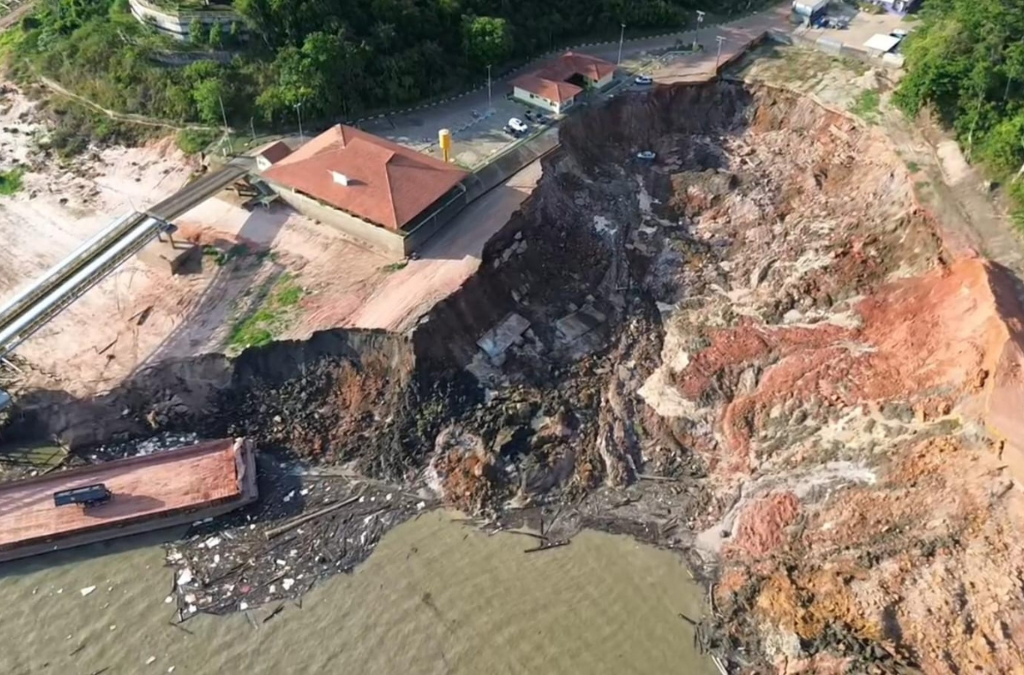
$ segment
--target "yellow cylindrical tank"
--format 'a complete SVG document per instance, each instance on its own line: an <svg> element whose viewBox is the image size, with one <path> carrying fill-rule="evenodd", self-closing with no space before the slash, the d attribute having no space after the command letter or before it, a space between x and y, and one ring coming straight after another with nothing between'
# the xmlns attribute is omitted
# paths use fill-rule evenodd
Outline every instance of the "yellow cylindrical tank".
<svg viewBox="0 0 1024 675"><path fill-rule="evenodd" d="M449 129L440 129L438 133L439 145L441 149L444 162L450 162L451 146L451 133Z"/></svg>

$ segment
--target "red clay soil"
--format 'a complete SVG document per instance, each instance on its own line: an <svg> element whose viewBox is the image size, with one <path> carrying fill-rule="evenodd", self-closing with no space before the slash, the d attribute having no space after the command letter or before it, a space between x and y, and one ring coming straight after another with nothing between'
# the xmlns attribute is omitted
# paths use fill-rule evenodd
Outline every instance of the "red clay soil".
<svg viewBox="0 0 1024 675"><path fill-rule="evenodd" d="M1020 310L1007 314L1007 306L1014 297L1011 279L979 258L962 259L925 275L888 284L855 306L863 326L853 329L823 322L813 327L764 326L749 321L708 334L712 345L695 356L678 377L679 390L693 401L710 392L723 372L737 373L754 364L765 370L753 394L736 397L724 410L721 421L730 456L724 468L745 473L751 468L750 438L774 405L793 398L805 404L814 399L845 409L859 404L916 398L918 418L927 419L946 414L964 395L983 394L995 427L1003 432L1016 456L1023 448L1014 443L1012 433L1024 423L1013 411L1021 399L1022 347Z"/></svg>
<svg viewBox="0 0 1024 675"><path fill-rule="evenodd" d="M761 556L772 552L785 542L784 530L796 520L800 510L800 500L791 492L786 491L758 500L744 510L740 517L738 528L731 545L753 556Z"/></svg>
<svg viewBox="0 0 1024 675"><path fill-rule="evenodd" d="M756 577L758 588L754 608L756 619L806 640L817 640L830 626L845 626L861 639L880 642L891 654L906 649L925 673L970 672L1017 673L1024 662L1024 602L1019 589L1024 575L1024 546L1018 533L1024 529L1024 498L1001 473L1003 465L986 449L967 450L957 439L943 437L922 442L898 458L879 485L848 489L808 515L803 537L791 541L788 559L815 563L794 565L783 558L770 558L750 568L735 569L725 576L716 596L724 607L734 606L744 585ZM805 672L780 649L776 665L780 672ZM754 572L747 578L742 569Z"/></svg>

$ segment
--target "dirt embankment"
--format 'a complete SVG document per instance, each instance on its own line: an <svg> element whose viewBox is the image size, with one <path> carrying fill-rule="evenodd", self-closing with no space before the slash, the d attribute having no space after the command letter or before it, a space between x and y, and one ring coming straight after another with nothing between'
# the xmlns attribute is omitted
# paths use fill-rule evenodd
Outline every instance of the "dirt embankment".
<svg viewBox="0 0 1024 675"><path fill-rule="evenodd" d="M304 343L283 343L247 352L233 363L217 356L162 365L100 400L73 404L42 392L5 434L61 433L84 442L166 428L197 428L212 434L238 433L317 462L356 462L361 471L435 489L448 503L502 517L531 505L555 538L587 525L629 533L686 552L713 584L717 612L705 621L705 641L740 672L891 672L912 666L928 672L1013 672L1024 635L1022 584L1019 421L1022 312L1015 279L981 259L950 259L930 218L916 204L905 166L876 131L796 96L765 88L715 84L656 89L576 116L562 128L563 150L548 160L537 192L486 250L482 270L407 336L329 330ZM638 150L656 152L654 163L636 159Z"/></svg>

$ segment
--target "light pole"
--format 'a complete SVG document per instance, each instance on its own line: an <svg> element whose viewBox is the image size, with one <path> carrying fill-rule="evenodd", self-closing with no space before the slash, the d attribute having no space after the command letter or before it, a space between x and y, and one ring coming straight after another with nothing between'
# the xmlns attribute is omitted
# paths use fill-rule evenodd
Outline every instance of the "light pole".
<svg viewBox="0 0 1024 675"><path fill-rule="evenodd" d="M700 28L704 19L705 12L697 9L697 24L695 33L695 37L693 47L693 51L697 51L699 44L699 34Z"/></svg>
<svg viewBox="0 0 1024 675"><path fill-rule="evenodd" d="M490 63L487 67L487 78L488 100L488 111L492 110L492 90L491 67Z"/></svg>
<svg viewBox="0 0 1024 675"><path fill-rule="evenodd" d="M220 109L222 113L222 119L224 126L224 134L221 146L222 148L222 153L226 158L227 154L226 144L228 141L228 135L229 133L225 110L221 94L218 92L218 98Z"/></svg>
<svg viewBox="0 0 1024 675"><path fill-rule="evenodd" d="M623 22L621 25L620 40L618 52L617 66L621 65L622 52L623 48L624 36L624 30L626 26Z"/></svg>
<svg viewBox="0 0 1024 675"><path fill-rule="evenodd" d="M722 46L726 39L722 36L715 36L718 44L718 49L716 59L715 70L716 75L720 61Z"/></svg>
<svg viewBox="0 0 1024 675"><path fill-rule="evenodd" d="M298 102L294 107L297 111L299 128L300 139L300 143L304 142L303 130L302 129L301 108L302 102Z"/></svg>

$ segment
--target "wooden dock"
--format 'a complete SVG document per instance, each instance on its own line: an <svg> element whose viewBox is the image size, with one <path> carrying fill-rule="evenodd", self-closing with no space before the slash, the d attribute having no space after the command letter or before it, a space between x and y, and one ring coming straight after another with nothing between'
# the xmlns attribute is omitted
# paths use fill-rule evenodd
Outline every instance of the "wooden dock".
<svg viewBox="0 0 1024 675"><path fill-rule="evenodd" d="M231 511L256 499L257 493L254 448L244 439L220 439L151 454L113 461L0 485L0 562L191 522ZM55 507L53 497L54 492L103 482L113 495L109 502L86 509L76 505Z"/></svg>

